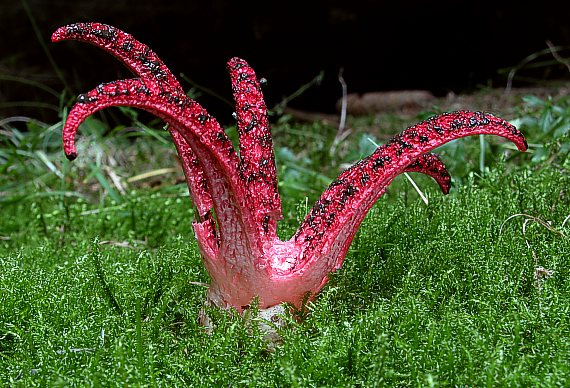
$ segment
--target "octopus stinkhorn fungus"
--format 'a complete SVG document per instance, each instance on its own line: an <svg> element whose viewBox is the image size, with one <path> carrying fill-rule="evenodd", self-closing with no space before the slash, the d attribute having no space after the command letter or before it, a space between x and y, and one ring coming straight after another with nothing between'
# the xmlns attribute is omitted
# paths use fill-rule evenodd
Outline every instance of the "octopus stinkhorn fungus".
<svg viewBox="0 0 570 388"><path fill-rule="evenodd" d="M355 234L365 215L397 175L407 171L421 172L434 178L444 193L449 191L450 177L439 157L428 152L451 140L471 135L486 134L501 136L511 141L523 152L528 146L522 133L507 122L488 113L461 111L439 115L408 128L370 155L342 173L323 193L290 240L281 242L276 233L277 221L282 217L273 149L266 108L259 82L252 68L243 59L231 58L228 64L236 107L236 115L239 138L239 155L219 123L198 103L186 96L179 82L153 51L130 35L114 27L97 23L78 23L59 28L52 36L52 41L77 40L93 44L111 53L126 64L139 77L102 84L86 94L81 94L68 116L63 131L64 150L69 160L77 157L74 141L79 126L90 114L110 106L129 106L146 110L165 121L179 154L190 193L197 210L193 226L203 261L212 280L206 296L208 303L242 312L257 297L260 309L268 309L286 302L300 309L305 300L313 298L327 281L329 273L340 268Z"/></svg>

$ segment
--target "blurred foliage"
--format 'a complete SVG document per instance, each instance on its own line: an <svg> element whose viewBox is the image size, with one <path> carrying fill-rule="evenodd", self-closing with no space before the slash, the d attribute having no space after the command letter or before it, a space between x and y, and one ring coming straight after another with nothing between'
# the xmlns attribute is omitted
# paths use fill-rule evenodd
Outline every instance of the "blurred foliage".
<svg viewBox="0 0 570 388"><path fill-rule="evenodd" d="M523 104L519 109L518 118L512 121L524 134L528 133L528 139L534 150L532 162L537 163L552 163L563 164L568 167L568 158L570 151L569 133L570 131L570 95L555 101L551 98L542 99L535 96L529 95L523 99Z"/></svg>

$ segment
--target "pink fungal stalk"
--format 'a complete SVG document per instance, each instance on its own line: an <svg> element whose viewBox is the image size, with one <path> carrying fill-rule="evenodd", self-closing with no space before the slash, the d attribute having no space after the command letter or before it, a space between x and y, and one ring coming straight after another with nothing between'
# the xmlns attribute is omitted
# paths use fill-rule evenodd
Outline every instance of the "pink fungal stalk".
<svg viewBox="0 0 570 388"><path fill-rule="evenodd" d="M356 232L366 214L396 176L404 172L421 172L434 178L444 193L449 191L450 177L439 157L428 152L454 139L477 134L489 134L503 137L511 141L523 152L528 146L522 133L507 122L488 113L465 111L442 114L410 127L344 172L326 189L290 240L282 242L276 235L277 222L282 216L273 149L266 108L259 82L252 68L242 59L232 58L228 63L235 102L239 139L239 156L221 125L197 103L186 96L178 81L153 51L125 32L108 25L96 23L78 23L59 28L52 36L52 41L77 40L93 44L109 52L125 63L139 77L103 84L85 94L80 95L68 116L63 131L64 151L69 159L76 158L75 138L79 125L92 113L111 106L130 106L148 111L166 122L181 159L189 191L198 211L193 226L204 264L211 278L206 301L222 308L233 308L242 313L256 297L261 310L285 303L300 308L305 300L313 298L326 283L329 273L340 268Z"/></svg>

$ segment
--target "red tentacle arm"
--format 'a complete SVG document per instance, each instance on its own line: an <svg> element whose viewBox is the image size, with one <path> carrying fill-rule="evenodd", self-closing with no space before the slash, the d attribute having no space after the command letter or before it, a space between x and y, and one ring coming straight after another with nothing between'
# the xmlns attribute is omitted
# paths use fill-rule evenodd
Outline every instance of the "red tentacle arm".
<svg viewBox="0 0 570 388"><path fill-rule="evenodd" d="M254 71L243 59L233 58L226 64L231 78L234 98L236 103L236 115L239 138L240 156L239 174L243 176L251 199L250 205L260 232L269 242L276 238L276 221L281 218L281 203L278 189L274 154L266 107L260 85Z"/></svg>
<svg viewBox="0 0 570 388"><path fill-rule="evenodd" d="M200 108L197 103L189 99L174 102L169 100L169 96L153 96L138 80L125 80L102 85L83 96L69 113L64 129L64 134L75 133L78 127L85 118L99 110L112 106L129 106L145 110L164 120L177 130L202 164L203 177L195 181L196 188L206 182L216 214L219 231L219 245L212 229L214 220L206 219L204 224L195 224L196 235L206 240L200 242L206 265L214 280L219 276L227 276L227 272L235 271L238 278L241 273L265 266L262 249L258 244L256 227L248 220L247 196L236 170L237 164L237 156L230 141L221 136L211 136L212 128L204 129L204 126L213 126L223 131L217 122ZM72 139L68 138L65 146L68 151L73 146ZM259 276L263 276L263 272L259 271Z"/></svg>
<svg viewBox="0 0 570 388"><path fill-rule="evenodd" d="M184 92L178 81L157 55L147 46L138 41L130 35L112 26L99 23L75 23L57 29L52 36L52 42L58 42L64 40L76 40L92 44L110 53L120 60L136 74L141 78L137 82L144 84L150 94L172 94L171 98L181 100L185 98ZM185 174L192 198L198 210L198 220L202 220L207 212L212 208L212 201L205 184L196 181L203 181L204 174L201 166L196 157L183 138L170 127L170 132L182 161ZM69 159L73 159L77 156L74 145L75 131L66 131L64 135L65 152ZM81 104L86 95L80 95L78 100ZM70 129L77 129L77 127L66 127ZM144 87L137 85L133 86L137 88Z"/></svg>
<svg viewBox="0 0 570 388"><path fill-rule="evenodd" d="M181 134L182 129L171 126L169 129L170 134L177 149L178 154L181 159L183 169L190 192L190 194L198 212L198 221L204 220L213 207L213 202L211 197L208 183L200 159L194 153Z"/></svg>
<svg viewBox="0 0 570 388"><path fill-rule="evenodd" d="M265 254L269 244L264 244L271 227L271 218L266 222L266 215L261 221L261 229L267 232L265 238L261 237L259 224L252 214L250 191L245 189L248 177L238 173L238 158L226 134L214 119L198 104L185 96L178 82L154 52L127 34L113 27L97 23L78 23L58 29L53 35L52 41L72 39L88 42L104 49L123 61L130 69L141 77L141 81L124 81L102 85L92 92L80 96L76 105L70 113L64 131L64 148L70 160L77 156L74 141L79 124L90 114L109 106L131 106L146 110L158 116L170 124L170 131L181 157L190 190L199 211L199 222L193 224L206 267L212 278L212 285L209 293L211 301L221 306L226 302L216 297L218 292L231 293L235 284L248 291L233 299L235 306L238 301L250 302L257 285L268 277L268 260ZM264 128L268 130L263 122L264 106L259 104L260 111L247 120L251 120L257 115ZM280 210L278 197L268 208ZM217 216L215 222L208 211L213 205ZM271 147L271 138L268 132L263 140ZM235 80L236 84L244 80L240 78ZM271 173L266 173L267 178L271 179ZM260 160L260 167L266 164Z"/></svg>
<svg viewBox="0 0 570 388"><path fill-rule="evenodd" d="M140 79L127 79L100 85L89 93L80 95L77 103L70 112L63 133L64 150L69 159L74 159L77 155L75 144L75 135L80 124L87 117L94 112L94 105L106 101L104 107L113 106L115 101L120 101L127 96L150 95L150 91ZM199 161L193 153L182 136L172 127L170 131L178 150L182 163L191 195L199 213L198 218L201 219L213 206L212 200L208 190L208 185Z"/></svg>
<svg viewBox="0 0 570 388"><path fill-rule="evenodd" d="M403 172L423 154L449 141L466 136L481 134L490 134L503 137L511 141L522 151L526 150L527 144L521 132L507 122L488 114L479 112L461 111L434 117L407 129L385 145L378 148L372 155L356 164L341 174L322 195L304 221L292 240L301 250L286 272L276 276L281 282L302 277L304 284L310 285L307 290L315 294L327 281L327 274L340 266L359 225L368 211L385 190L394 177Z"/></svg>
<svg viewBox="0 0 570 388"><path fill-rule="evenodd" d="M438 155L432 153L428 153L421 156L405 168L404 172L417 172L422 173L431 177L437 182L444 194L448 194L451 186L451 178L444 164L441 160Z"/></svg>
<svg viewBox="0 0 570 388"><path fill-rule="evenodd" d="M75 23L57 29L52 35L52 41L57 42L65 40L76 40L92 44L110 53L127 65L132 71L140 77L152 93L157 94L164 92L176 92L185 94L178 81L157 55L147 46L138 41L128 34L112 26L100 23Z"/></svg>

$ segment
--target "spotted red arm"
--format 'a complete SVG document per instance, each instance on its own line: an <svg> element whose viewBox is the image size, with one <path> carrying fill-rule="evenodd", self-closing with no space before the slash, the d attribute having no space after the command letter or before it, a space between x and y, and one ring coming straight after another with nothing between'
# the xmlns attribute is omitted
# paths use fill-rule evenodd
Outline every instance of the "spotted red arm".
<svg viewBox="0 0 570 388"><path fill-rule="evenodd" d="M238 159L233 146L218 123L196 102L186 97L180 100L174 99L168 94L156 96L138 79L130 79L103 84L91 91L80 96L77 103L70 112L65 124L64 133L76 133L78 127L89 115L111 106L129 106L145 110L161 118L177 131L175 136L180 136L178 144L187 144L192 151L190 155L181 155L183 161L197 158L203 167L198 170L202 174L188 173L187 169L192 167L185 162L185 172L192 176L188 179L190 189L209 190L207 200L211 200L218 220L219 236L213 228L213 221L205 212L203 218L206 225L196 226L204 235L205 243L213 252L217 252L217 238L228 254L240 256L239 250L244 248L242 242L249 241L252 249L259 251L256 229L248 220L249 214L246 210L246 201L236 201L235 198L245 198L243 184L239 179L237 172ZM65 137L64 148L68 150L73 147L74 137ZM196 204L203 209L210 204L197 201Z"/></svg>
<svg viewBox="0 0 570 388"><path fill-rule="evenodd" d="M438 184L444 194L448 194L451 186L451 178L444 164L437 154L428 153L421 156L405 168L404 172L417 172L425 174L433 178Z"/></svg>
<svg viewBox="0 0 570 388"><path fill-rule="evenodd" d="M134 73L138 75L153 94L158 94L164 92L175 92L185 94L178 81L154 51L128 34L112 26L100 23L74 23L57 29L52 35L52 41L57 42L65 40L74 40L92 44L110 53L127 65Z"/></svg>
<svg viewBox="0 0 570 388"><path fill-rule="evenodd" d="M168 94L181 101L185 99L184 92L178 81L154 51L128 34L112 26L100 23L76 23L57 29L52 35L52 41L75 40L92 44L110 53L123 62L129 68L141 78L134 82L143 83L149 95ZM169 129L180 156L191 195L198 210L198 219L201 220L212 207L212 201L207 186L202 179L204 175L201 164L181 135L175 133L174 127ZM77 152L75 148L75 137L78 126L67 126L63 133L64 143L64 150L69 159L77 158ZM87 96L83 94L78 97L78 103L84 103ZM92 94L90 98L94 99L98 98ZM123 83L118 85L122 87L127 86ZM138 83L134 88L139 88ZM80 108L74 113L79 113Z"/></svg>
<svg viewBox="0 0 570 388"><path fill-rule="evenodd" d="M260 228L260 232L272 240L276 235L276 222L281 216L281 202L279 197L272 139L267 114L267 110L260 85L254 71L243 59L233 58L227 63L232 83L233 93L236 104L235 110L239 137L240 155L239 174L243 176L251 199L251 206L255 213L256 223Z"/></svg>
<svg viewBox="0 0 570 388"><path fill-rule="evenodd" d="M294 237L295 241L303 246L303 252L289 275L294 277L295 271L327 273L340 266L359 225L368 211L384 191L393 178L406 170L407 166L413 166L423 154L443 144L455 139L471 135L486 134L501 136L511 141L522 151L527 150L527 144L522 133L509 123L490 114L480 112L460 111L433 117L407 129L379 148L372 154L341 174L322 195L303 222ZM313 259L322 251L327 251L326 258L322 257L317 261Z"/></svg>

